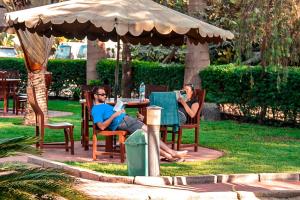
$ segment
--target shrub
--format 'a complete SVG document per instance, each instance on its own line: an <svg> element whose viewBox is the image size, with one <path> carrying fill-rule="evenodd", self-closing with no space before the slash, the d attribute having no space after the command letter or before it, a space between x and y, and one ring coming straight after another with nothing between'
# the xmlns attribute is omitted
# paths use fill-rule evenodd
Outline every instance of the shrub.
<svg viewBox="0 0 300 200"><path fill-rule="evenodd" d="M56 97L60 95L61 91L71 88L75 88L78 86L86 83L86 60L49 60L48 65L48 71L52 72L52 81L51 85L50 90L55 93ZM25 88L27 81L27 71L23 59L19 58L0 58L0 68L4 70L19 70L22 81L21 88Z"/></svg>
<svg viewBox="0 0 300 200"><path fill-rule="evenodd" d="M55 96L60 96L60 92L65 89L74 88L78 87L78 86L86 83L86 61L84 60L49 60L48 65L48 71L52 72L52 78L51 91L55 93L57 95ZM73 94L73 91L70 92Z"/></svg>
<svg viewBox="0 0 300 200"><path fill-rule="evenodd" d="M268 67L266 71L263 74L262 68L258 66L254 67L227 65L221 66L211 66L201 72L200 76L202 80L202 85L207 91L207 100L219 103L224 107L225 104L230 104L235 106L239 111L237 113L247 119L255 119L264 122L269 122L274 120L277 124L279 119L281 122L294 124L299 123L300 103L299 99L300 95L299 89L300 87L300 69L291 67L287 69L287 72L282 72L273 67ZM287 77L283 74L287 73ZM285 76L288 80L284 80Z"/></svg>
<svg viewBox="0 0 300 200"><path fill-rule="evenodd" d="M139 85L142 81L146 84L164 85L168 85L170 90L178 89L182 88L183 82L184 68L182 64L178 64L174 63L170 64L163 64L155 62L140 61L134 60L133 62L132 60L133 81L132 89L137 89ZM112 86L114 83L114 72L116 61L114 60L105 59L101 60L97 64L97 71L99 79L102 85L106 79ZM121 62L120 64L119 80L121 80Z"/></svg>

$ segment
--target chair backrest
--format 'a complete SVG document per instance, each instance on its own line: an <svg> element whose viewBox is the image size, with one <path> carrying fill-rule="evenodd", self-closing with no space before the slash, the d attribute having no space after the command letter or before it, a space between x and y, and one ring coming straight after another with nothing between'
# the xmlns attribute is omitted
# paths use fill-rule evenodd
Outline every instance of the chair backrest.
<svg viewBox="0 0 300 200"><path fill-rule="evenodd" d="M82 99L85 98L85 91L92 91L94 86L88 85L82 85L80 86L81 92L81 97Z"/></svg>
<svg viewBox="0 0 300 200"><path fill-rule="evenodd" d="M8 94L11 98L11 96L15 96L18 93L19 89L19 83L17 82L13 82L15 83L7 83L8 90ZM20 79L20 74L18 70L9 70L5 71L7 72L7 79Z"/></svg>
<svg viewBox="0 0 300 200"><path fill-rule="evenodd" d="M198 124L199 126L200 122L200 115L202 110L204 106L204 103L206 91L204 90L199 89L195 89L195 91L194 91L197 98L198 99L199 107L195 116L196 117L190 118L192 117L187 116L187 120L186 124Z"/></svg>
<svg viewBox="0 0 300 200"><path fill-rule="evenodd" d="M91 115L91 111L93 106L93 98L94 96L92 92L87 90L85 91L84 92L84 97L86 101L86 105L89 115Z"/></svg>
<svg viewBox="0 0 300 200"><path fill-rule="evenodd" d="M146 84L145 89L146 90L145 93L145 97L148 98L149 98L150 94L153 92L167 92L168 90L168 86L166 85L158 85Z"/></svg>
<svg viewBox="0 0 300 200"><path fill-rule="evenodd" d="M30 105L35 113L37 120L39 119L41 120L37 123L43 124L44 122L44 114L40 107L39 107L36 97L35 89L31 87L27 87L27 95L28 101Z"/></svg>
<svg viewBox="0 0 300 200"><path fill-rule="evenodd" d="M89 113L87 113L90 119L93 121L93 118L91 114L92 113L92 109L94 102L94 96L92 92L90 91L86 91L85 90L84 95L86 102L87 112ZM99 129L97 125L93 123L93 132L98 131L99 131Z"/></svg>
<svg viewBox="0 0 300 200"><path fill-rule="evenodd" d="M7 78L16 79L20 79L20 74L18 70L7 70Z"/></svg>
<svg viewBox="0 0 300 200"><path fill-rule="evenodd" d="M6 94L7 88L7 84L6 80L7 76L7 72L5 71L0 71L0 82L1 80L0 85L0 98L4 98L4 97Z"/></svg>

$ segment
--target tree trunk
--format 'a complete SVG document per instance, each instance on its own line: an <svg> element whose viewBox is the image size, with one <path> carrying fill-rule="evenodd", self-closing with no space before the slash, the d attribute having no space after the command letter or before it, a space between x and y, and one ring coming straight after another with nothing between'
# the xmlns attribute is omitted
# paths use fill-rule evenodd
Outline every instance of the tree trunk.
<svg viewBox="0 0 300 200"><path fill-rule="evenodd" d="M126 43L123 43L122 61L122 70L121 91L122 97L129 98L131 97L132 81L132 76L131 57L131 53L130 44Z"/></svg>
<svg viewBox="0 0 300 200"><path fill-rule="evenodd" d="M195 88L200 88L201 86L201 81L199 76L199 72L205 68L210 64L209 53L208 45L207 43L201 44L196 45L192 44L188 41L187 44L187 52L185 62L185 67L184 82L185 84L190 83L194 84ZM199 13L204 12L205 10L206 5L206 1L204 0L189 0L188 11L190 16L194 16L199 18Z"/></svg>
<svg viewBox="0 0 300 200"><path fill-rule="evenodd" d="M171 61L175 56L175 54L178 49L178 47L173 47L171 52L169 54L162 62L163 63L167 63L171 62Z"/></svg>
<svg viewBox="0 0 300 200"><path fill-rule="evenodd" d="M90 80L94 80L98 79L96 68L96 65L99 60L106 57L105 47L105 43L97 40L93 41L88 40L87 47L87 55L86 78L87 84L88 84Z"/></svg>
<svg viewBox="0 0 300 200"><path fill-rule="evenodd" d="M39 107L40 107L44 114L44 120L46 124L48 121L48 113L47 96L45 95L49 95L47 93L45 81L45 74L41 72L39 73L29 73L28 76L28 87L34 87L35 89L36 96ZM25 113L25 119L24 124L27 125L33 125L36 123L35 118L35 114L28 102L27 103L27 107Z"/></svg>

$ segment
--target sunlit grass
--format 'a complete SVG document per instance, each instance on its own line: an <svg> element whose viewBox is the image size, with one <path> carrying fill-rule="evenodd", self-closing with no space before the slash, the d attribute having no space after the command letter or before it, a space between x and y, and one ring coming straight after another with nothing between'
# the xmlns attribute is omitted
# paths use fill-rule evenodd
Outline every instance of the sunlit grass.
<svg viewBox="0 0 300 200"><path fill-rule="evenodd" d="M215 122L201 121L200 145L225 152L224 157L211 161L174 163L166 164L161 164L161 175L188 175L211 174L247 173L270 172L300 172L300 159L298 158L300 154L300 129L294 128L283 128L263 126L253 124L239 123L232 121L221 121ZM81 114L81 107L78 101L71 101L49 100L49 110L60 110L74 113L72 116L51 118L52 122L65 121L72 122L75 126L74 132L75 136L75 140L80 140ZM34 135L34 127L26 126L22 126L22 119L8 119L0 118L0 138L8 138L23 135ZM109 174L127 175L127 166L124 164L84 163L76 163L74 162L70 164L84 167ZM47 130L45 137L45 141L63 141L63 135L61 131ZM183 143L190 143L193 139L193 135L192 131L184 131L183 138ZM135 115L136 109L127 109L131 115Z"/></svg>

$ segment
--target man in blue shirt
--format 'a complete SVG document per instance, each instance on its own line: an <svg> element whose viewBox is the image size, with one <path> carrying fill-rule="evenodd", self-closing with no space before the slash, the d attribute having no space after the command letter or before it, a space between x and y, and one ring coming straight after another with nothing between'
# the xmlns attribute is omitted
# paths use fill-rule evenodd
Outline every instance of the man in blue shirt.
<svg viewBox="0 0 300 200"><path fill-rule="evenodd" d="M92 109L92 114L94 123L96 124L100 130L107 130L105 129L114 130L127 130L130 134L138 129L142 129L147 133L147 127L144 123L137 119L129 116L125 114L125 110L115 111L113 110L113 106L109 105L105 103L106 99L106 93L103 87L96 87L93 89L94 99L94 105ZM164 157L170 161L176 161L183 158L187 153L187 151L175 151L170 148L164 143L160 140L160 155Z"/></svg>

